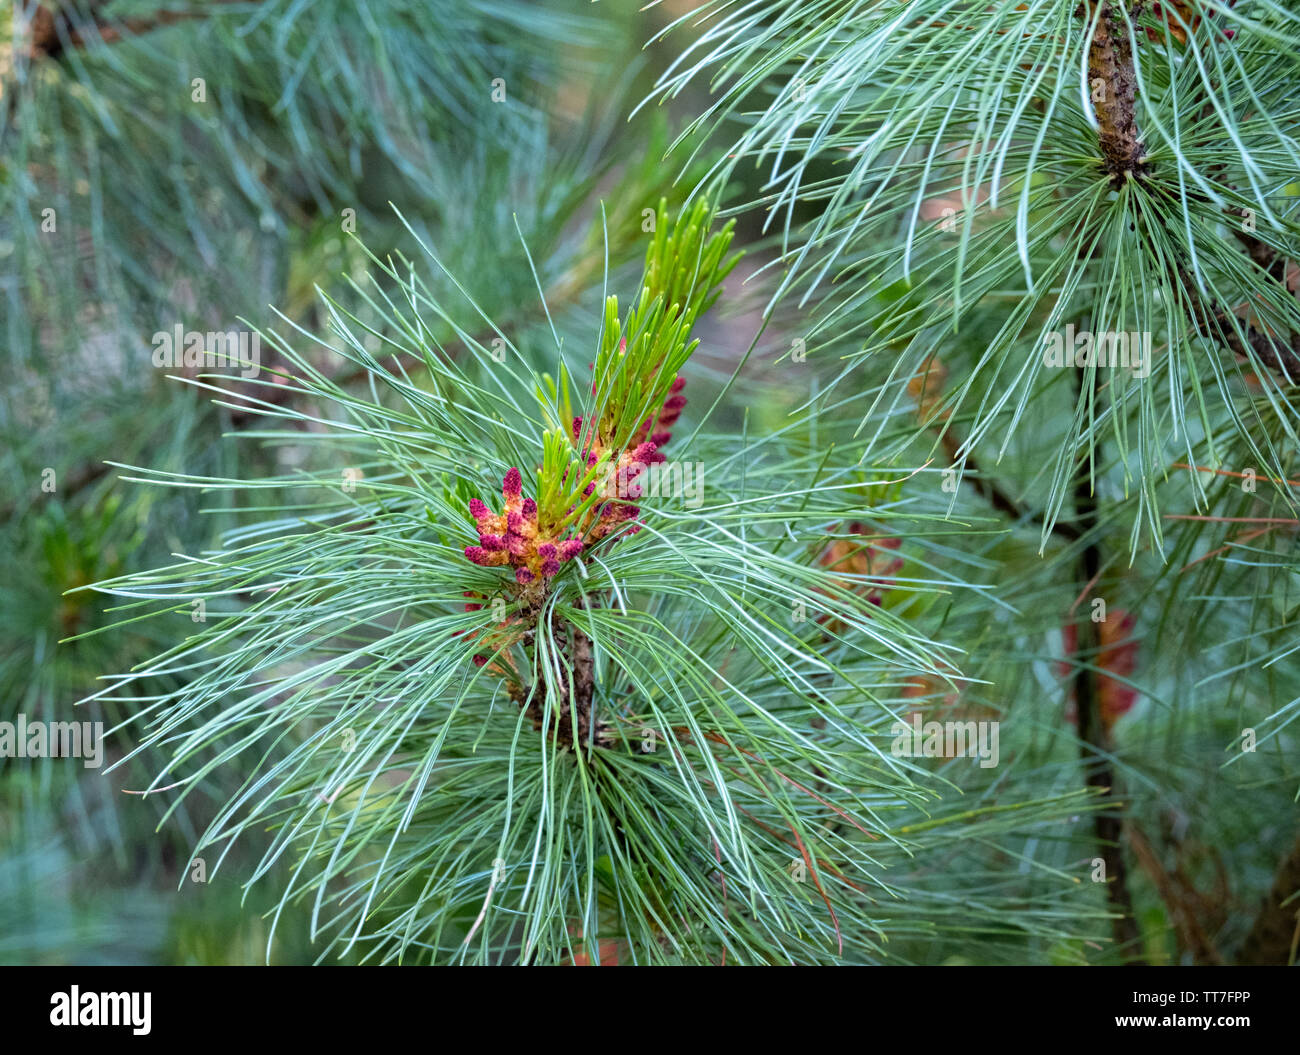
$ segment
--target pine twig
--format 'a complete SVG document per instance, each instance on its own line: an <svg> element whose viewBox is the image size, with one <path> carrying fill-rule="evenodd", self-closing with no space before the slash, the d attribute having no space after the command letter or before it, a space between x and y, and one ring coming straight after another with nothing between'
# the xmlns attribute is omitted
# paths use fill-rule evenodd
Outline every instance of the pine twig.
<svg viewBox="0 0 1300 1055"><path fill-rule="evenodd" d="M67 4L41 4L36 6L24 29L26 41L25 53L29 60L56 59L69 49L84 49L89 42L113 43L128 37L139 36L162 27L206 17L207 12L161 11L148 18L129 18L116 22L101 14L101 9L108 6L106 0L91 0L82 10L69 11ZM233 3L241 0L215 0L219 3Z"/></svg>
<svg viewBox="0 0 1300 1055"><path fill-rule="evenodd" d="M1141 936L1135 920L1122 845L1123 823L1116 794L1116 780L1110 761L1109 738L1103 721L1099 678L1091 662L1083 662L1084 657L1100 656L1101 644L1097 630L1085 608L1076 625L1076 656L1080 659L1073 678L1081 759L1087 785L1099 790L1106 807L1093 814L1095 837L1105 870L1107 898L1116 915L1112 924L1112 934L1126 965L1145 965L1141 950ZM1086 458L1081 460L1075 486L1076 526L1080 537L1086 537L1097 523L1097 505ZM1095 537L1088 539L1080 555L1080 575L1085 583L1095 583L1102 569L1101 546ZM1086 394L1081 373L1076 382L1080 402ZM1096 373L1091 374L1093 393L1096 391Z"/></svg>
<svg viewBox="0 0 1300 1055"><path fill-rule="evenodd" d="M1163 866L1154 847L1138 825L1131 821L1126 827L1128 844L1132 849L1139 865L1148 876L1164 902L1181 947L1189 952L1195 964L1223 966L1224 961L1207 930L1206 915L1207 899L1200 894L1179 864L1171 872Z"/></svg>
<svg viewBox="0 0 1300 1055"><path fill-rule="evenodd" d="M609 746L614 738L607 724L596 719L594 703L595 693L594 656L591 639L575 625L568 623L567 630L570 641L564 652L570 669L557 671L561 691L558 708L553 707L544 690L535 686L530 689L513 680L507 689L513 701L522 708L536 730L548 729L559 745L565 747Z"/></svg>
<svg viewBox="0 0 1300 1055"><path fill-rule="evenodd" d="M997 511L1004 513L1014 521L1035 523L1041 525L1045 522L1042 513L1032 513L1003 490L992 476L983 471L973 452L967 451L964 456L960 454L960 443L948 428L941 436L941 442L947 455L954 461L963 460L969 472L963 474L962 479L970 483L975 492L987 501ZM1081 537L1078 528L1069 522L1057 520L1051 527L1051 533L1070 542Z"/></svg>
<svg viewBox="0 0 1300 1055"><path fill-rule="evenodd" d="M1100 87L1095 108L1105 169L1110 174L1112 186L1118 190L1130 179L1144 179L1148 172L1145 148L1136 122L1137 82L1132 43L1127 26L1117 12L1119 4L1107 2L1102 5L1089 50L1089 82ZM1144 0L1137 0L1128 9L1129 22L1136 21Z"/></svg>

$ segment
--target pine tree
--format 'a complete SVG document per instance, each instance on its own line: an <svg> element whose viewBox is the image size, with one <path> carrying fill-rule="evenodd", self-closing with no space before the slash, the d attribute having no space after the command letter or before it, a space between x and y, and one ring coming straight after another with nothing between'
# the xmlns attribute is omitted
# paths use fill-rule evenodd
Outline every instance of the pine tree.
<svg viewBox="0 0 1300 1055"><path fill-rule="evenodd" d="M165 926L183 957L413 963L1280 963L1294 960L1296 864L1295 397L1300 355L1295 103L1300 18L1272 0L954 2L950 0L709 0L610 18L576 3L290 4L28 4L16 13L5 80L5 204L7 537L22 556L6 591L2 681L18 713L103 716L113 728L106 781L48 765L3 769L12 959L79 957L111 940L79 896L67 850L150 858L123 871L118 957L147 958ZM168 921L126 895L140 882L188 882L196 863L226 900ZM250 338L230 355L185 357L189 330ZM84 819L43 856L38 844L74 810ZM27 925L47 910L70 922L63 936Z"/></svg>
<svg viewBox="0 0 1300 1055"><path fill-rule="evenodd" d="M985 698L1011 724L1060 737L1062 713L1079 745L1080 776L1106 797L1092 827L1119 954L1128 961L1285 962L1295 957L1294 743L1290 725L1300 701L1293 652L1296 577L1295 386L1300 377L1295 100L1300 17L1270 1L919 3L770 3L741 8L708 2L689 15L709 28L687 46L660 86L671 95L706 73L718 97L699 123L741 121L717 168L758 161L765 183L756 202L780 228L785 302L797 299L803 344L845 364L813 402L844 425L824 428L870 464L933 466L942 493L915 496L991 533L948 554L993 584L997 601L969 629L948 621L944 640L962 644Z"/></svg>

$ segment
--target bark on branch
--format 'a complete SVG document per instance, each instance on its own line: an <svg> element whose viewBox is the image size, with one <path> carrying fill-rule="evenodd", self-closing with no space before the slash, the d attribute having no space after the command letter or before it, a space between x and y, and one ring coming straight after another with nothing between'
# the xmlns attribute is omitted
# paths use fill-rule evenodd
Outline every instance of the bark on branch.
<svg viewBox="0 0 1300 1055"><path fill-rule="evenodd" d="M1107 2L1102 5L1096 29L1089 46L1089 76L1104 165L1114 187L1120 188L1128 178L1145 178L1148 172L1147 158L1136 118L1137 102L1137 81L1134 64L1132 39L1118 4ZM1142 0L1138 0L1128 9L1129 23L1134 23L1142 6Z"/></svg>
<svg viewBox="0 0 1300 1055"><path fill-rule="evenodd" d="M596 717L594 700L595 694L594 655L590 638L571 622L567 627L569 642L565 652L568 664L557 671L558 705L548 697L544 688L536 687L531 691L517 682L512 682L509 689L512 699L521 706L536 730L544 730L562 747L608 746L615 740L609 726Z"/></svg>
<svg viewBox="0 0 1300 1055"><path fill-rule="evenodd" d="M1103 861L1108 901L1113 912L1112 933L1121 957L1128 965L1143 965L1141 936L1135 920L1122 843L1123 821L1116 792L1116 779L1110 759L1111 747L1103 720L1099 676L1093 668L1101 652L1100 636L1084 604L1076 625L1076 657L1079 661L1073 678L1081 761L1087 786L1099 790L1105 806L1094 814L1094 833L1099 854ZM1075 525L1081 537L1087 537L1097 522L1097 506L1086 459L1081 460L1075 485ZM1100 546L1095 537L1087 540L1080 555L1079 574L1085 583L1094 583L1100 575L1102 559ZM1081 373L1076 385L1080 401L1086 394ZM1091 374L1094 394L1096 373Z"/></svg>
<svg viewBox="0 0 1300 1055"><path fill-rule="evenodd" d="M1136 0L1127 9L1127 24L1119 3L1107 0L1102 5L1089 49L1089 75L1098 126L1103 167L1110 177L1112 186L1118 189L1129 179L1145 180L1151 173L1137 118L1137 79L1130 26L1134 26L1146 0ZM1300 335L1274 337L1244 323L1236 323L1223 307L1205 299L1187 269L1179 267L1171 277L1187 298L1187 313L1199 332L1216 340L1247 361L1255 361L1292 384L1300 382ZM1274 262L1266 246L1246 245L1253 260L1270 271ZM1092 10L1085 8L1086 16L1092 18ZM1237 333L1238 327L1244 334L1244 340Z"/></svg>
<svg viewBox="0 0 1300 1055"><path fill-rule="evenodd" d="M44 58L56 59L69 49L81 49L93 42L113 43L128 37L139 36L162 27L205 17L206 11L188 12L160 11L151 17L111 20L101 11L108 6L106 0L91 0L78 4L37 4L23 30L26 56L32 60ZM216 0L223 3L232 3L238 0Z"/></svg>

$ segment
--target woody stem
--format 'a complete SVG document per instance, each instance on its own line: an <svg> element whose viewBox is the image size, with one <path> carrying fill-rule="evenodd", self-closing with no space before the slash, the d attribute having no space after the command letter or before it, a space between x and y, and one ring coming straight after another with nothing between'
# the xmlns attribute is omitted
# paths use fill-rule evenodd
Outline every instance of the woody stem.
<svg viewBox="0 0 1300 1055"><path fill-rule="evenodd" d="M1114 187L1118 190L1129 178L1140 179L1148 174L1145 150L1137 124L1137 83L1133 52L1133 43L1118 4L1108 0L1102 5L1089 49L1089 75L1104 164ZM1144 1L1138 0L1128 8L1129 23L1135 23Z"/></svg>
<svg viewBox="0 0 1300 1055"><path fill-rule="evenodd" d="M537 730L545 729L562 746L582 745L588 751L593 744L606 746L606 738L595 716L595 674L594 653L590 637L571 622L557 625L557 638L567 635L567 644L563 645L563 660L557 662L556 681L558 692L554 700L535 685L531 689L515 682L510 688L510 696L522 708Z"/></svg>
<svg viewBox="0 0 1300 1055"><path fill-rule="evenodd" d="M1103 720L1097 667L1101 642L1087 605L1080 605L1080 615L1076 624L1076 668L1073 678L1081 761L1087 786L1099 790L1103 805L1094 815L1094 835L1104 867L1108 902L1117 915L1112 924L1113 937L1126 964L1142 965L1141 938L1133 913L1132 899L1127 882L1127 869L1121 843L1122 819L1116 794L1109 739ZM1086 540L1079 558L1079 575L1084 583L1093 583L1098 579L1102 565L1101 547L1095 536L1090 536L1097 519L1097 504L1086 456L1081 461L1075 485L1075 524L1080 537ZM1075 382L1080 402L1087 392L1082 371ZM1096 398L1096 373L1088 370L1092 397Z"/></svg>

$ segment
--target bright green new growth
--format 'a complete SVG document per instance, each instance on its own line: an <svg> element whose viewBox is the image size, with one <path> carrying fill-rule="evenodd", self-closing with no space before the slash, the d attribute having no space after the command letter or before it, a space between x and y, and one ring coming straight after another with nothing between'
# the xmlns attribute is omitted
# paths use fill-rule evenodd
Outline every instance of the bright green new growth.
<svg viewBox="0 0 1300 1055"><path fill-rule="evenodd" d="M734 221L729 221L720 231L709 234L715 210L701 197L669 228L666 203L661 201L655 219L654 238L646 254L643 288L624 324L619 323L617 296L610 296L605 303L604 326L595 364L597 407L601 408L600 444L621 450L651 412L662 405L676 376L700 343L689 338L694 324L721 296L723 281L740 260L740 254L726 255L733 237Z"/></svg>
<svg viewBox="0 0 1300 1055"><path fill-rule="evenodd" d="M538 476L538 529L548 537L560 536L571 526L582 524L594 505L604 498L599 488L593 488L590 494L584 493L604 475L610 465L611 451L603 451L589 468L576 455L569 435L562 427L545 432L543 461Z"/></svg>

